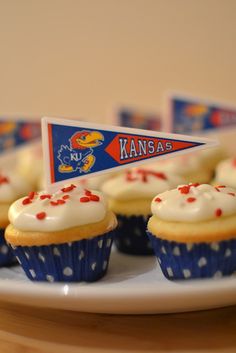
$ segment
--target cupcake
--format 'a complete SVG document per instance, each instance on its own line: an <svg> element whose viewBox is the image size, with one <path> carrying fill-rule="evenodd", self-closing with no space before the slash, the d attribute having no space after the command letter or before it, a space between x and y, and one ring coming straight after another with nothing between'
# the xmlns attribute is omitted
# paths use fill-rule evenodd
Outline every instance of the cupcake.
<svg viewBox="0 0 236 353"><path fill-rule="evenodd" d="M21 177L17 176L12 172L0 172L0 266L10 264L16 260L10 248L7 244L4 238L5 227L9 224L8 217L8 210L12 202L28 192L30 187Z"/></svg>
<svg viewBox="0 0 236 353"><path fill-rule="evenodd" d="M119 175L109 180L103 184L102 190L108 197L110 209L117 215L118 221L118 226L116 230L115 243L119 251L129 254L140 255L145 255L154 254L149 240L146 234L146 223L151 213L150 205L151 201L155 194L171 189L184 182L181 178L172 174L144 169L133 169Z"/></svg>
<svg viewBox="0 0 236 353"><path fill-rule="evenodd" d="M117 223L116 218L112 212L108 211L107 202L100 192L83 189L72 185L63 188L54 194L50 194L42 192L36 193L32 193L28 197L22 198L13 203L9 210L9 216L10 224L6 229L5 236L7 241L11 246L19 262L29 279L36 281L64 281L68 282L77 281L84 281L88 282L95 281L104 276L107 270L113 237L113 231Z"/></svg>
<svg viewBox="0 0 236 353"><path fill-rule="evenodd" d="M155 170L171 173L179 176L183 179L185 183L206 183L210 181L212 177L212 171L207 168L202 162L198 155L194 153L183 155L180 156L158 161L147 166L147 168L151 168Z"/></svg>
<svg viewBox="0 0 236 353"><path fill-rule="evenodd" d="M232 158L223 161L219 163L216 169L214 184L222 184L236 189L236 158Z"/></svg>
<svg viewBox="0 0 236 353"><path fill-rule="evenodd" d="M232 274L236 269L236 190L227 187L221 186L217 188L206 184L191 184L181 186L176 189L162 193L154 197L151 206L153 216L149 219L147 232L164 275L169 279L182 279L212 277L219 277Z"/></svg>

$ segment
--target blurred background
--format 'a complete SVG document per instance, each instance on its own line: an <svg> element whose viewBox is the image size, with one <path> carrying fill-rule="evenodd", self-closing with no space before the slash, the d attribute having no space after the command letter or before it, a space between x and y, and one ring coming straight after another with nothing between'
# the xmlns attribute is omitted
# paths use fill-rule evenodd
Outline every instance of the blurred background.
<svg viewBox="0 0 236 353"><path fill-rule="evenodd" d="M162 103L163 92L170 89L186 92L194 95L236 103L236 27L235 22L236 0L47 0L0 0L0 41L1 45L0 68L0 110L2 114L52 115L56 116L79 117L87 120L104 122L111 107L119 103L139 106L151 109L159 109Z"/></svg>

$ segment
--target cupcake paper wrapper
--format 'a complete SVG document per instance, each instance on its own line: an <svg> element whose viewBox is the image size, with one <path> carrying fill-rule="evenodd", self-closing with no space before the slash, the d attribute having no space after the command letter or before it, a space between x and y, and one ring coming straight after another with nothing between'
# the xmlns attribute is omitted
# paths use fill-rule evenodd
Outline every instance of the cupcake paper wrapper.
<svg viewBox="0 0 236 353"><path fill-rule="evenodd" d="M47 245L41 246L31 246L33 247L22 246L12 247L18 261L24 270L28 278L34 281L42 281L55 282L59 281L68 282L81 282L79 281L91 282L95 281L104 276L107 270L113 238L113 230L103 235L89 239L85 239L69 243Z"/></svg>
<svg viewBox="0 0 236 353"><path fill-rule="evenodd" d="M10 247L11 246L8 246L5 240L4 235L5 229L0 229L0 266L9 265L14 264L12 263L16 262L16 259Z"/></svg>
<svg viewBox="0 0 236 353"><path fill-rule="evenodd" d="M230 275L236 271L236 239L233 239L226 241L207 243L181 243L164 240L158 238L148 231L147 232L161 268L164 275L170 280L179 279L210 278L214 277L216 278L228 275Z"/></svg>
<svg viewBox="0 0 236 353"><path fill-rule="evenodd" d="M151 243L146 233L146 229L147 219L151 216L129 216L131 217L121 215L117 215L118 222L118 226L115 232L116 236L115 237L115 243L119 251L129 254L136 255L154 255Z"/></svg>

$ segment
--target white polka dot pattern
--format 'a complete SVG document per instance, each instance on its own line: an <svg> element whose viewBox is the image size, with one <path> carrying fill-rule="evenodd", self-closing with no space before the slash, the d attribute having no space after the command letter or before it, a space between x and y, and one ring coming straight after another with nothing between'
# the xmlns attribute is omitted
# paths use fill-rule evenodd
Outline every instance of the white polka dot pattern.
<svg viewBox="0 0 236 353"><path fill-rule="evenodd" d="M65 267L63 270L63 274L66 276L72 276L73 274L73 270L69 267Z"/></svg>
<svg viewBox="0 0 236 353"><path fill-rule="evenodd" d="M205 257L201 257L198 261L198 264L199 268L200 268L207 265L207 259Z"/></svg>
<svg viewBox="0 0 236 353"><path fill-rule="evenodd" d="M51 275L46 275L46 278L48 282L54 282L54 277Z"/></svg>
<svg viewBox="0 0 236 353"><path fill-rule="evenodd" d="M79 282L81 281L92 282L104 276L108 267L110 253L111 249L113 232L108 232L102 236L98 236L87 240L83 239L79 241L72 242L71 244L61 244L45 246L22 247L18 246L14 251L17 257L18 261L21 265L30 279L36 281L59 282L57 281L72 282Z"/></svg>
<svg viewBox="0 0 236 353"><path fill-rule="evenodd" d="M93 264L92 262L91 269L94 271L97 265L95 261Z"/></svg>
<svg viewBox="0 0 236 353"><path fill-rule="evenodd" d="M188 269L183 269L183 274L185 278L190 278L191 276L191 271Z"/></svg>
<svg viewBox="0 0 236 353"><path fill-rule="evenodd" d="M187 243L187 245L186 246L188 251L191 251L193 249L194 245L193 243Z"/></svg>
<svg viewBox="0 0 236 353"><path fill-rule="evenodd" d="M9 250L8 246L6 245L2 245L0 248L0 252L3 254L7 254Z"/></svg>
<svg viewBox="0 0 236 353"><path fill-rule="evenodd" d="M110 238L108 239L107 240L106 246L109 247L111 246L111 239Z"/></svg>
<svg viewBox="0 0 236 353"><path fill-rule="evenodd" d="M168 278L172 280L199 278L218 278L223 276L230 275L236 271L236 239L233 239L226 241L210 243L191 243L187 244L167 241L151 234L150 232L147 232L163 274Z"/></svg>
<svg viewBox="0 0 236 353"><path fill-rule="evenodd" d="M61 254L58 248L56 247L54 247L53 250L53 254L56 256L60 256Z"/></svg>
<svg viewBox="0 0 236 353"><path fill-rule="evenodd" d="M103 244L103 240L102 239L98 241L98 246L101 250Z"/></svg>
<svg viewBox="0 0 236 353"><path fill-rule="evenodd" d="M221 278L223 274L222 273L221 271L218 271L214 274L214 278Z"/></svg>
<svg viewBox="0 0 236 353"><path fill-rule="evenodd" d="M166 250L164 246L161 247L161 252L164 254L166 254Z"/></svg>
<svg viewBox="0 0 236 353"><path fill-rule="evenodd" d="M25 255L28 260L29 260L30 257L28 253L25 251Z"/></svg>
<svg viewBox="0 0 236 353"><path fill-rule="evenodd" d="M35 278L36 276L36 274L34 270L33 269L29 269L29 271L32 277Z"/></svg>
<svg viewBox="0 0 236 353"><path fill-rule="evenodd" d="M108 263L109 262L105 261L103 263L103 269L104 271L107 267Z"/></svg>
<svg viewBox="0 0 236 353"><path fill-rule="evenodd" d="M233 254L232 253L231 249L227 248L225 252L225 257L229 257Z"/></svg>
<svg viewBox="0 0 236 353"><path fill-rule="evenodd" d="M219 251L219 247L220 248L218 243L215 242L211 244L211 246L212 250L217 251Z"/></svg>
<svg viewBox="0 0 236 353"><path fill-rule="evenodd" d="M173 254L176 256L180 256L180 250L178 246L175 246L173 250Z"/></svg>
<svg viewBox="0 0 236 353"><path fill-rule="evenodd" d="M79 256L79 260L81 261L84 257L84 251L81 250Z"/></svg>
<svg viewBox="0 0 236 353"><path fill-rule="evenodd" d="M45 262L45 257L40 253L39 252L38 257L42 262Z"/></svg>
<svg viewBox="0 0 236 353"><path fill-rule="evenodd" d="M173 271L171 267L167 267L167 272L170 277L173 277Z"/></svg>

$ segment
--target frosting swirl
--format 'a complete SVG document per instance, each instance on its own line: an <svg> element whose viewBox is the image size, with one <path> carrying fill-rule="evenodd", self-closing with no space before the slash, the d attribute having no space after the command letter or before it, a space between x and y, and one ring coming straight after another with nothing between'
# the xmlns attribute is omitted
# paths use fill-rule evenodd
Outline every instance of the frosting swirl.
<svg viewBox="0 0 236 353"><path fill-rule="evenodd" d="M115 199L123 201L127 200L144 199L152 199L155 194L171 189L183 182L183 180L178 176L168 173L160 172L152 170L144 169L132 169L111 179L104 183L102 187L102 191L109 197Z"/></svg>
<svg viewBox="0 0 236 353"><path fill-rule="evenodd" d="M100 192L83 189L74 185L70 185L65 187L53 194L48 194L44 192L35 193L31 192L27 197L19 199L11 205L8 215L10 221L14 228L25 231L44 231L49 232L62 230L82 225L94 223L101 221L105 218L107 211L107 202Z"/></svg>
<svg viewBox="0 0 236 353"><path fill-rule="evenodd" d="M188 185L184 185L172 190L159 194L152 200L151 207L152 213L159 218L167 221L188 222L205 221L224 216L228 216L236 214L236 190L223 186L214 187L207 184L198 185L200 184L190 184Z"/></svg>
<svg viewBox="0 0 236 353"><path fill-rule="evenodd" d="M232 158L223 161L219 163L216 169L216 173L215 180L217 183L221 183L231 187L236 188L236 158Z"/></svg>

